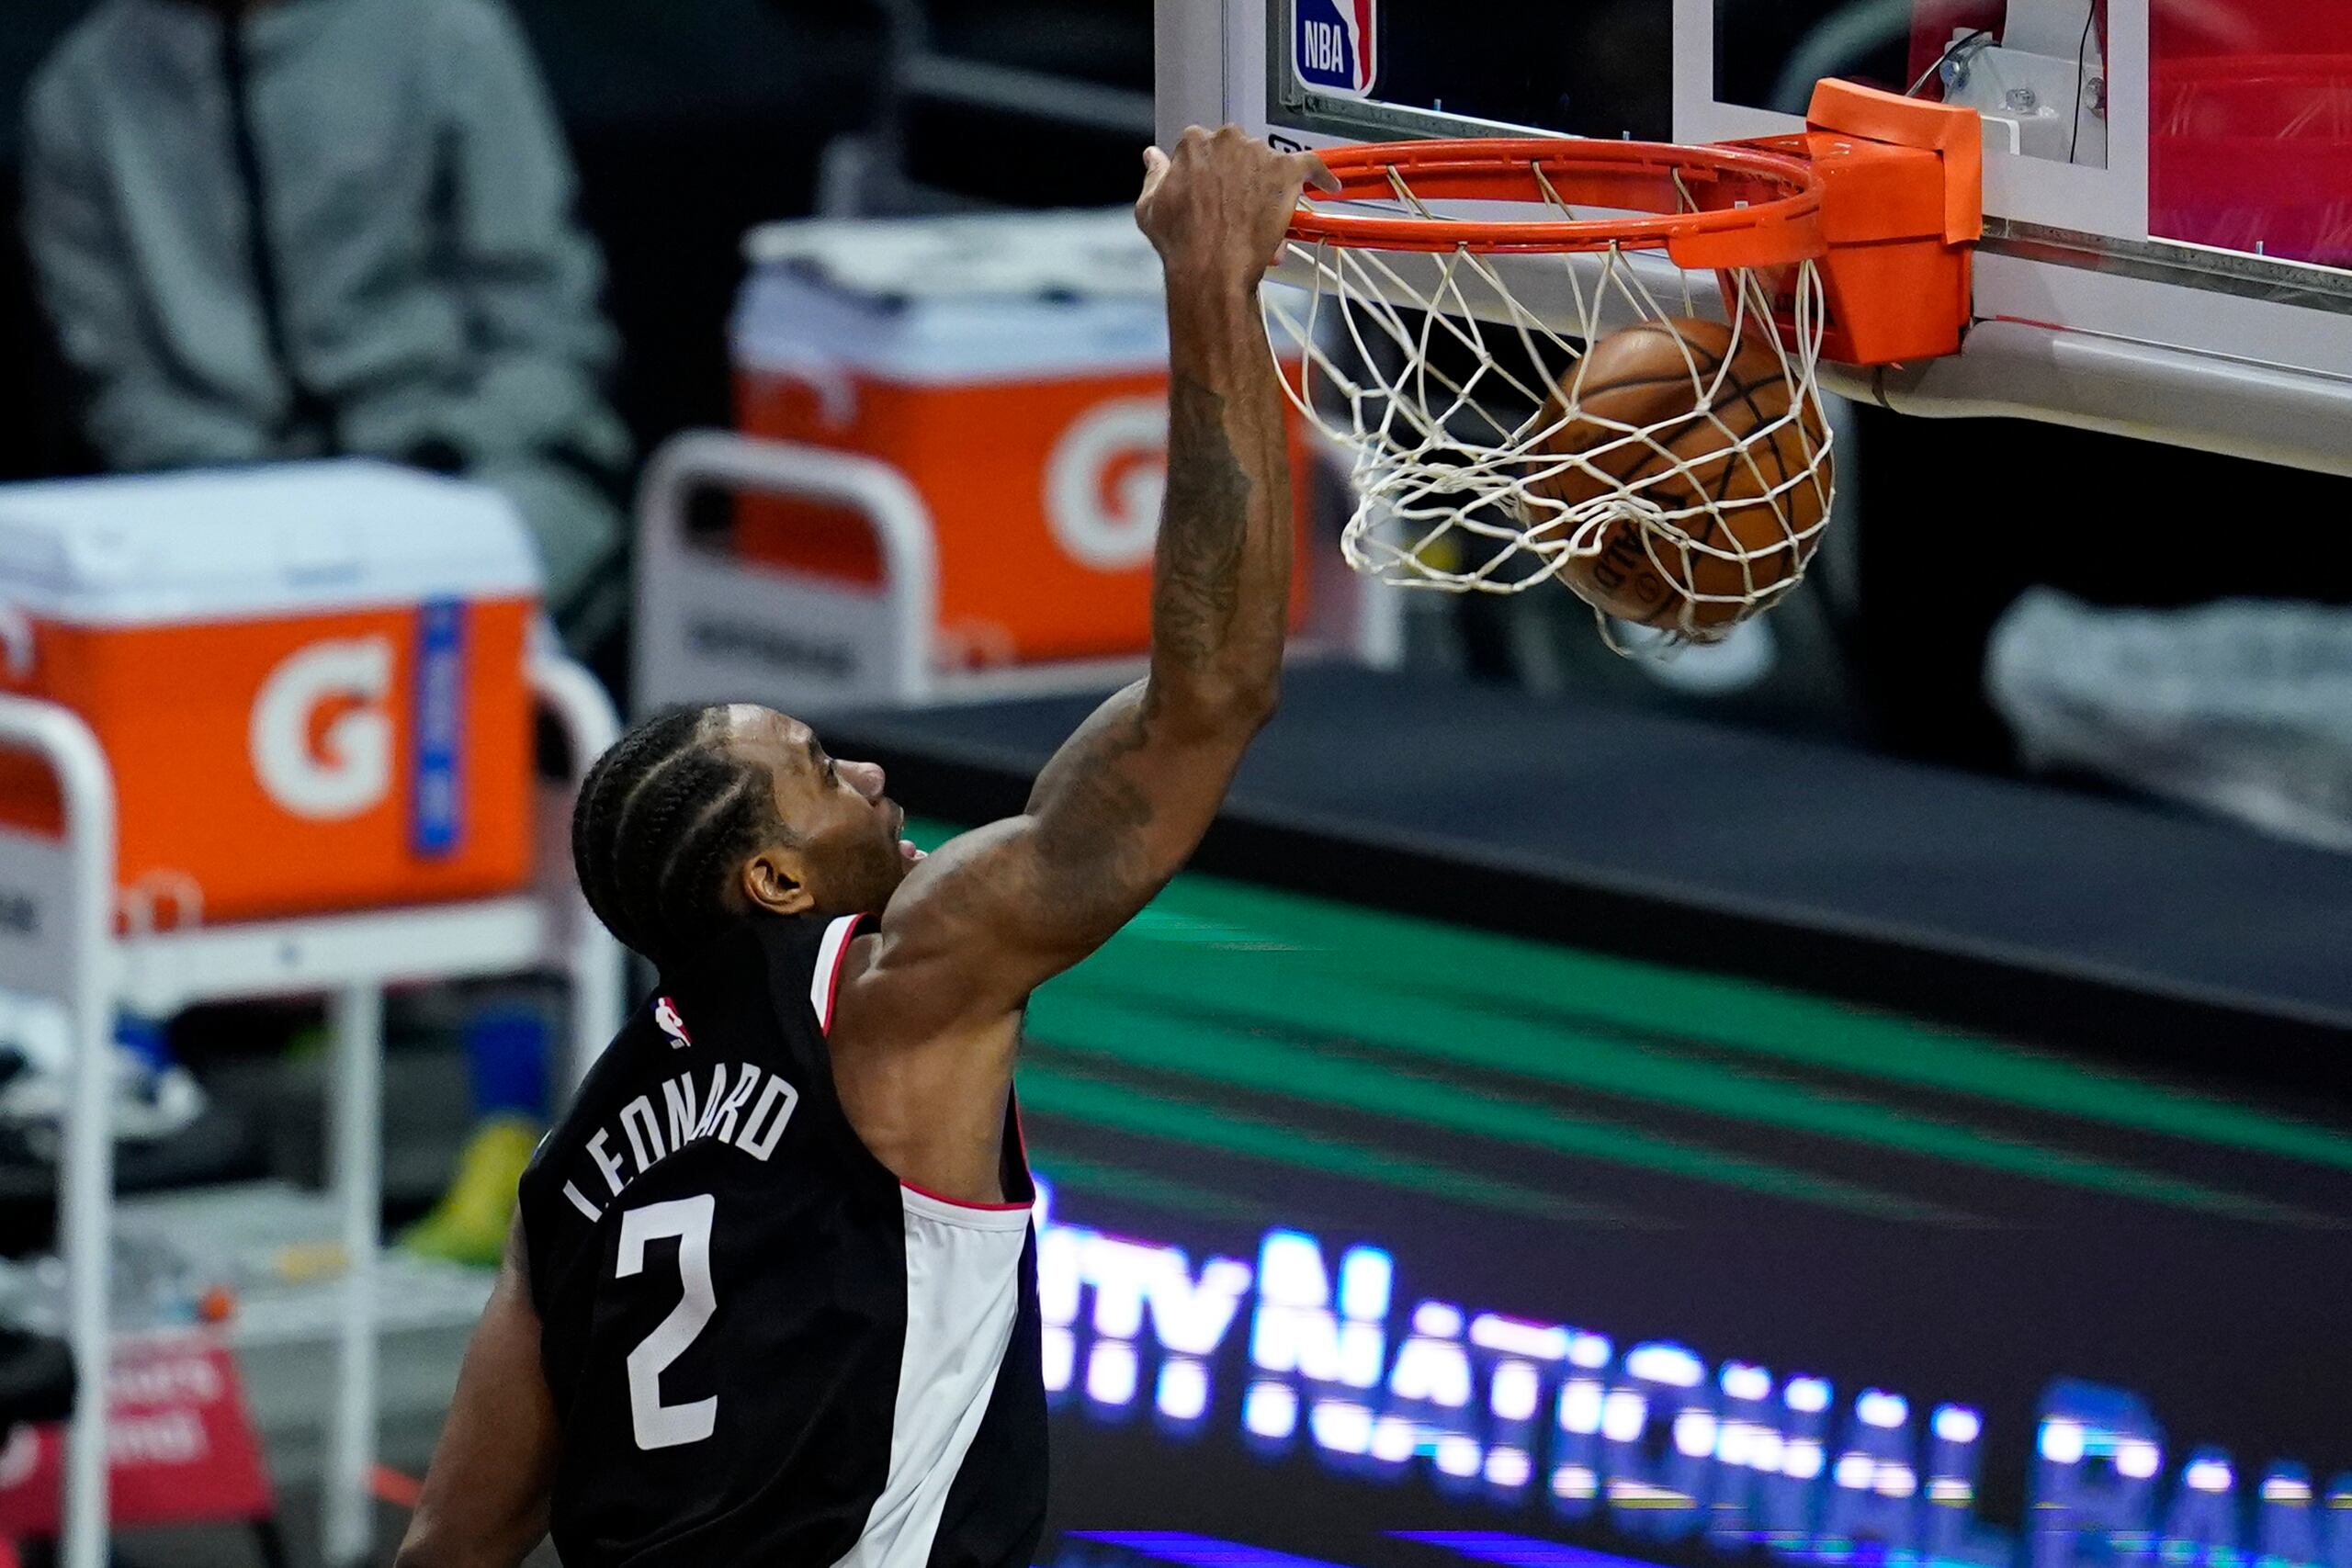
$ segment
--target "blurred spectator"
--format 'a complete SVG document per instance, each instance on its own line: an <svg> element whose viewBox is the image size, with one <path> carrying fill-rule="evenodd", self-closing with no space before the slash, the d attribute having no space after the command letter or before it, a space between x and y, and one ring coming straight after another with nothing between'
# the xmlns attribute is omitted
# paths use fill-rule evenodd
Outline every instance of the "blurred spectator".
<svg viewBox="0 0 2352 1568"><path fill-rule="evenodd" d="M604 395L616 344L597 307L601 260L571 217L575 176L547 94L517 29L495 0L102 0L50 58L28 94L26 234L63 355L85 383L85 434L108 466L132 470L364 453L475 478L508 493L536 533L547 569L549 608L573 648L584 653L617 626L627 597L617 564L628 437Z"/></svg>

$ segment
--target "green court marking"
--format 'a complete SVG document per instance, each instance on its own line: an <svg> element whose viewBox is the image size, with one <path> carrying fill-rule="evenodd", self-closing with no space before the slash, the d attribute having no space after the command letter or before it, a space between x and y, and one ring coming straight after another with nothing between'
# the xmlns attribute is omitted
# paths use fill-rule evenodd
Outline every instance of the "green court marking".
<svg viewBox="0 0 2352 1568"><path fill-rule="evenodd" d="M1022 1066L1017 1079L1022 1103L1042 1116L1062 1116L1100 1127L1227 1153L1550 1221L1569 1221L1619 1227L1642 1223L1635 1216L1447 1166L1235 1114L1221 1107L1157 1091L1148 1094L1035 1058Z"/></svg>
<svg viewBox="0 0 2352 1568"><path fill-rule="evenodd" d="M2352 1137L2327 1128L2061 1061L2028 1050L1756 983L1693 971L1621 960L1205 877L1193 877L1173 889L1172 910L1290 942L1306 963L1342 961L1348 972L1394 985L1433 976L1489 992L1499 1002L1521 998L1548 1008L1571 1008L1598 1022L1684 1036L1810 1066L2352 1170Z"/></svg>
<svg viewBox="0 0 2352 1568"><path fill-rule="evenodd" d="M1247 972L1196 976L1196 983L1228 988L1195 1000L1227 1009L1287 990L1302 974L1332 974L1355 990L1363 1007L1433 985L1486 992L1497 1005L1572 1010L1595 1028L1679 1037L1781 1062L2343 1169L2352 1171L2352 1137L2323 1126L2072 1064L2018 1047L1744 980L1600 955L1216 878L1184 875L1066 986L1133 959L1139 963L1247 957ZM1440 1040L1485 1032L1493 1014L1457 1004ZM1676 1058L1668 1043L1646 1050L1622 1040L1611 1043L1654 1065ZM952 831L937 823L921 824L922 841L936 843ZM1607 1034L1577 1033L1580 1051Z"/></svg>
<svg viewBox="0 0 2352 1568"><path fill-rule="evenodd" d="M1172 1023L1166 1007L1209 1010L1272 1022L1289 1033L1355 1040L1397 1058L1457 1063L1714 1116L1902 1151L1962 1166L2246 1219L2307 1225L2328 1225L2324 1217L2165 1175L1909 1113L1879 1103L1780 1082L1713 1064L1625 1044L1600 1034L1464 1010L1461 1006L1405 994L1369 990L1360 983L1292 964L1260 986L1246 983L1250 954L1194 953L1181 961L1128 951L1081 969L1039 996L1032 1019L1059 1019L1079 997L1096 1008L1136 1010L1125 1029L1107 1017L1092 1027L1123 1055L1138 1045L1140 1029ZM1293 1074L1317 1070L1318 1092L1363 1091L1359 1080L1381 1081L1359 1061L1288 1050ZM1475 1092L1423 1085L1406 1091L1406 1101L1431 1104ZM1241 1033L1219 1051L1264 1053L1267 1043ZM1720 1180L1738 1179L1703 1166L1677 1172ZM1534 1113L1557 1118L1566 1114L1544 1107ZM1208 1032L1215 1024L1203 1019L1191 1027Z"/></svg>
<svg viewBox="0 0 2352 1568"><path fill-rule="evenodd" d="M1623 1126L1408 1073L1378 1071L1291 1044L1148 1009L1107 1002L1065 986L1035 998L1027 1026L1030 1036L1057 1048L1191 1078L1360 1111L1561 1155L1645 1169L1884 1219L1981 1224L1968 1215L1927 1202L1679 1142Z"/></svg>
<svg viewBox="0 0 2352 1568"><path fill-rule="evenodd" d="M1056 1152L1037 1161L1037 1175L1056 1189L1137 1201L1165 1210L1265 1228L1277 1223L1277 1212L1272 1206L1219 1190L1152 1173Z"/></svg>

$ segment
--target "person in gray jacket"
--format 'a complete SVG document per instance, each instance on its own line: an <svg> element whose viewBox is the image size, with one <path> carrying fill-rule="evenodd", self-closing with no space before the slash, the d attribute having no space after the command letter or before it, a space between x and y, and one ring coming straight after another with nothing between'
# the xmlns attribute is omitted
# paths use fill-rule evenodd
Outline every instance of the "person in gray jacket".
<svg viewBox="0 0 2352 1568"><path fill-rule="evenodd" d="M101 0L40 70L27 105L26 231L44 302L67 362L84 381L85 435L108 466L124 471L367 454L474 478L509 494L537 536L547 572L549 609L582 652L616 626L622 610L620 495L630 444L603 389L616 344L597 306L602 262L571 215L575 179L550 102L519 31L496 0Z"/></svg>

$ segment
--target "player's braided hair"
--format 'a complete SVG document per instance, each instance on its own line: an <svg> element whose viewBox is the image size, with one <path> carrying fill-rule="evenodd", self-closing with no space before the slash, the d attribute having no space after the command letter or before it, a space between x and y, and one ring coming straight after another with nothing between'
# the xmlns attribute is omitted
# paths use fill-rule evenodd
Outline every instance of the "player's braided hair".
<svg viewBox="0 0 2352 1568"><path fill-rule="evenodd" d="M581 787L572 819L572 852L578 881L592 909L617 939L665 969L700 950L735 917L740 903L726 885L729 870L778 832L768 771L726 744L724 707L673 709L638 725L598 761Z"/></svg>

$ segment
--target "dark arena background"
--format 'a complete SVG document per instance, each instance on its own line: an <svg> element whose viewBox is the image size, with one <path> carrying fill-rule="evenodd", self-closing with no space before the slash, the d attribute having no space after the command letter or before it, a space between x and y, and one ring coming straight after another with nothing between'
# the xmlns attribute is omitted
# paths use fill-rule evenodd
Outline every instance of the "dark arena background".
<svg viewBox="0 0 2352 1568"><path fill-rule="evenodd" d="M1491 298L1315 268L1378 246L1292 240L1262 302L1316 307L1283 347L1298 574L1280 703L1189 867L1103 950L1030 998L1014 1089L1032 1166L1052 1503L1031 1568L2352 1568L2352 4L2330 0L0 0L0 1568L444 1568L406 1538L535 1153L653 981L587 909L568 833L587 770L631 724L673 705L752 701L808 719L833 758L878 762L922 846L1025 811L1036 773L1101 700L1148 670L1171 387L1165 272L1135 217L1144 149L1219 118L1384 175L1314 213L1456 225L1410 265L1490 266ZM1617 320L1556 291L1600 275L1658 320L1721 314L1713 369L1764 353L1788 393L1822 529L1691 638L1603 621L1562 570L1516 593L1405 592L1346 556L1420 505L1446 525L1369 562L1425 589L1584 537L1665 538L1628 473L1578 475L1560 428L1513 448ZM1688 142L1643 243L1447 249L1550 165L1527 152L1434 216L1380 144L1505 130L1636 162ZM1860 365L1810 343L1813 267L1880 245L1929 252L1942 292L1848 280L1838 310L1894 298L1951 338ZM1866 240L1816 169L1897 171ZM1864 87L1891 131L1806 119L1829 77ZM1634 439L1720 421L1696 371ZM998 1568L901 1547L847 1568ZM683 1229L632 1287L682 1287ZM724 1353L715 1331L673 1375L674 1401Z"/></svg>

